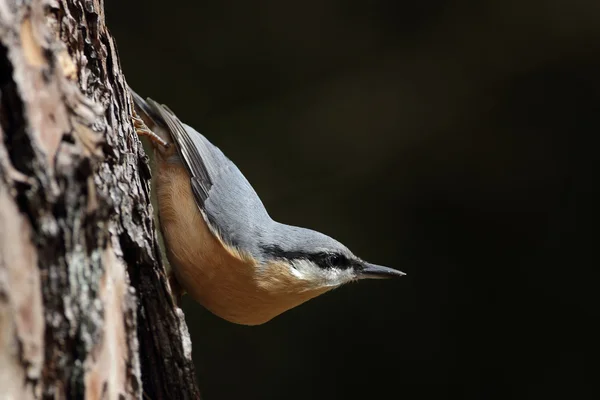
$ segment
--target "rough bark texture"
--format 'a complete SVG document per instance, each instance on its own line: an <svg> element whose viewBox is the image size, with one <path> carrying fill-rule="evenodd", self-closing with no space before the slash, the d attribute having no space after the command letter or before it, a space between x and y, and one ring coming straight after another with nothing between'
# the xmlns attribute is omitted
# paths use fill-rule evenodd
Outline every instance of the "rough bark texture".
<svg viewBox="0 0 600 400"><path fill-rule="evenodd" d="M0 387L5 398L19 399L38 398L198 398L189 338L181 310L174 306L160 259L149 193L150 169L131 122L131 104L113 40L105 26L102 0L0 0Z"/></svg>

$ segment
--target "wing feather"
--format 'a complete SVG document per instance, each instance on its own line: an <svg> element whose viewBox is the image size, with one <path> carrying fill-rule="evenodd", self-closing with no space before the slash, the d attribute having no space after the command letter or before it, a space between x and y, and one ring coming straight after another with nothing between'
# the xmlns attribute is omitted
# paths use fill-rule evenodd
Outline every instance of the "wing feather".
<svg viewBox="0 0 600 400"><path fill-rule="evenodd" d="M257 238L265 237L272 228L273 223L260 199L248 181L231 160L201 134L180 121L167 107L150 99L144 100L138 96L134 96L137 107L147 114L158 124L171 135L179 157L190 175L190 185L197 205L207 219L212 229L216 229L223 240L231 246L252 254L257 258L261 257L262 251L258 246L259 242Z"/></svg>
<svg viewBox="0 0 600 400"><path fill-rule="evenodd" d="M168 130L172 137L179 155L190 176L192 190L198 207L203 210L211 188L213 185L213 181L205 163L206 154L203 154L204 146L199 146L199 138L193 138L192 136L195 132L186 129L182 123L171 110L164 105L158 103L152 99L148 98L145 102L153 112L165 126Z"/></svg>

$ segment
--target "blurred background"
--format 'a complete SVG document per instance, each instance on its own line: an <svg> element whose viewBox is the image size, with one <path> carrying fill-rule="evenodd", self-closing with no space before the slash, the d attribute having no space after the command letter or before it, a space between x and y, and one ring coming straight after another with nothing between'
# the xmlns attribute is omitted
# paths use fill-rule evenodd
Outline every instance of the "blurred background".
<svg viewBox="0 0 600 400"><path fill-rule="evenodd" d="M337 238L367 260L397 268L409 274L401 280L363 282L342 287L256 327L235 326L216 317L186 298L184 307L192 338L199 383L205 400L252 399L497 399L600 398L598 375L598 240L592 213L598 201L598 148L592 144L600 129L600 2L596 0L440 0L403 2L382 0L214 1L107 0L106 21L116 39L126 79L136 91L164 103L223 150L249 178L275 220L316 229Z"/></svg>

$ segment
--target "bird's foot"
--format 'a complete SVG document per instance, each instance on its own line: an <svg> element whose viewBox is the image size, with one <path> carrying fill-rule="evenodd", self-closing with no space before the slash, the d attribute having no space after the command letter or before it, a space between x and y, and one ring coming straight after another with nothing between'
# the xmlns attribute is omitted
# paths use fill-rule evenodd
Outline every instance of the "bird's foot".
<svg viewBox="0 0 600 400"><path fill-rule="evenodd" d="M148 137L151 142L156 145L164 147L166 149L170 149L170 144L164 140L159 136L149 129L143 120L134 112L132 118L136 132L140 136L144 136Z"/></svg>

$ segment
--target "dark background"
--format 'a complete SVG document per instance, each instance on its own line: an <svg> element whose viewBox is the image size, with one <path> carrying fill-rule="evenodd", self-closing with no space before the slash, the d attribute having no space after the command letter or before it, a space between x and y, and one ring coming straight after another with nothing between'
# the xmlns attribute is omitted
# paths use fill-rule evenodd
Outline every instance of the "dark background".
<svg viewBox="0 0 600 400"><path fill-rule="evenodd" d="M594 146L600 127L600 0L410 1L213 1L107 0L107 24L115 35L127 81L141 94L168 104L183 120L200 130L244 171L276 220L320 230L342 241L363 258L408 272L402 280L362 282L337 289L258 327L237 326L218 319L187 299L184 306L192 337L199 382L206 400L245 399L498 399L600 399L598 367L598 242L592 214L596 205L598 147Z"/></svg>

